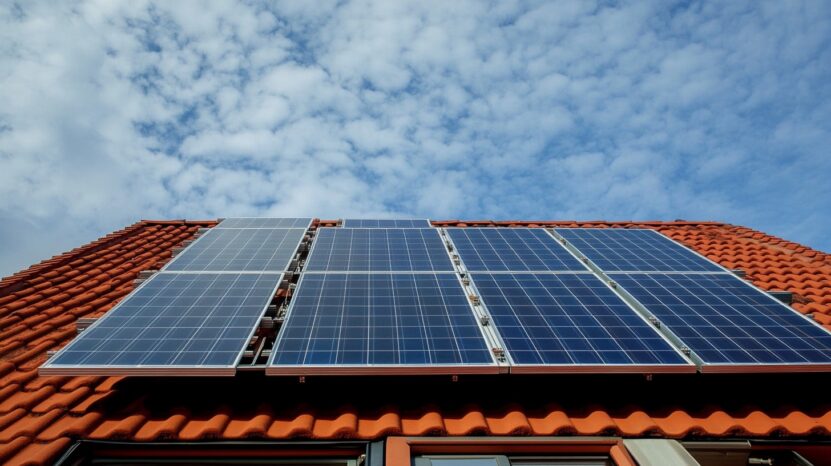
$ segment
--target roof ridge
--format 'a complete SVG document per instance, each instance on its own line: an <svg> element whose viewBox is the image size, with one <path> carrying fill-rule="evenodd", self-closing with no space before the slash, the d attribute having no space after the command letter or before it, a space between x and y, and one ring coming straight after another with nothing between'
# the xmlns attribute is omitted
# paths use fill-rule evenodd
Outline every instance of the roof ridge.
<svg viewBox="0 0 831 466"><path fill-rule="evenodd" d="M679 219L670 221L654 220L635 221L627 220L504 220L474 219L470 220L456 219L450 219L448 220L430 220L432 224L439 224L444 225L461 223L466 224L519 225L523 224L546 225L563 225L586 224L611 225L645 225L668 226L697 226L701 225L710 226L733 226L724 222L716 221L691 221Z"/></svg>

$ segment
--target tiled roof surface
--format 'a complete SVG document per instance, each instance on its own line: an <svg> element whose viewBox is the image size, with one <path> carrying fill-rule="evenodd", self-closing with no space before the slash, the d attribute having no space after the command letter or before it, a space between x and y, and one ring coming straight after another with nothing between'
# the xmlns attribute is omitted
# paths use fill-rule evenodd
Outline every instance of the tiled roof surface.
<svg viewBox="0 0 831 466"><path fill-rule="evenodd" d="M825 375L802 375L785 379L768 376L711 376L696 383L694 392L688 389L689 381L672 375L649 382L633 376L619 377L612 386L599 376L553 376L543 380L509 376L483 384L473 379L453 383L445 379L408 382L408 386L389 387L401 382L374 379L338 380L344 388L333 395L330 382L310 379L308 383L244 373L230 380L166 379L164 383L141 378L93 377L43 377L36 374L48 351L59 348L75 336L78 317L99 317L130 292L139 271L158 268L171 258L171 250L213 222L143 221L0 281L0 464L40 464L54 460L74 439L191 440L201 439L372 438L387 435L595 435L707 437L831 436L831 405L824 394ZM742 227L716 223L679 221L638 223L576 222L496 222L501 226L646 226L657 229L727 267L746 270L748 279L766 290L793 291L797 310L831 326L831 255ZM434 222L439 226L485 226L495 222ZM210 383L210 395L204 395L206 383Z"/></svg>

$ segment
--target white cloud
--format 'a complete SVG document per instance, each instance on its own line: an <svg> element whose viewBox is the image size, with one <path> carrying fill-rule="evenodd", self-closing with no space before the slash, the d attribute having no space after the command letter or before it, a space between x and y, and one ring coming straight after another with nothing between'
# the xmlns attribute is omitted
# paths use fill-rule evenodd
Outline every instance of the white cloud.
<svg viewBox="0 0 831 466"><path fill-rule="evenodd" d="M703 218L746 224L829 250L831 245L823 233L830 226L831 162L826 153L831 139L831 12L825 2L669 5L660 1L618 6L580 1L528 5L514 2L279 2L274 5L222 2L83 2L66 7L46 2L17 2L0 7L0 199L1 275L144 217L200 218L239 215L312 215L326 217L389 215L467 218Z"/></svg>

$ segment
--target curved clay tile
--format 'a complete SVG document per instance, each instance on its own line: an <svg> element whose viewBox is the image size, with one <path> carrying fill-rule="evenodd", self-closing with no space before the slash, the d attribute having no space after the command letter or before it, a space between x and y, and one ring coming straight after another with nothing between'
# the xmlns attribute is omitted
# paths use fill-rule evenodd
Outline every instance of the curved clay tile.
<svg viewBox="0 0 831 466"><path fill-rule="evenodd" d="M458 436L461 435L470 435L485 434L489 432L488 424L482 412L476 407L471 407L465 410L466 414L456 418L451 418L446 415L444 417L444 424L448 435Z"/></svg>
<svg viewBox="0 0 831 466"><path fill-rule="evenodd" d="M146 420L137 432L132 436L139 441L150 441L176 437L181 429L188 420L186 414L174 414L165 419L154 419Z"/></svg>
<svg viewBox="0 0 831 466"><path fill-rule="evenodd" d="M643 411L635 410L630 413L626 418L615 418L615 424L623 436L650 436L656 433L660 433L660 428L650 416Z"/></svg>
<svg viewBox="0 0 831 466"><path fill-rule="evenodd" d="M388 411L381 415L375 419L362 418L358 420L358 428L357 430L359 438L375 438L390 435L396 435L401 433L401 425L400 418L397 413Z"/></svg>
<svg viewBox="0 0 831 466"><path fill-rule="evenodd" d="M613 430L618 430L617 426L614 420L610 417L608 413L602 410L595 410L584 418L572 418L572 422L576 429L584 435L596 435Z"/></svg>
<svg viewBox="0 0 831 466"><path fill-rule="evenodd" d="M249 418L232 418L227 424L223 433L223 438L235 439L239 439L257 437L265 437L268 430L271 424L271 418L270 414L259 414Z"/></svg>
<svg viewBox="0 0 831 466"><path fill-rule="evenodd" d="M323 419L317 418L312 429L314 438L352 438L357 436L358 417L350 408L336 410L343 413L331 419Z"/></svg>
<svg viewBox="0 0 831 466"><path fill-rule="evenodd" d="M219 413L206 419L189 419L186 424L179 433L179 438L183 440L195 440L209 438L219 438L225 430L230 420L229 414L225 413Z"/></svg>
<svg viewBox="0 0 831 466"><path fill-rule="evenodd" d="M92 412L81 416L63 416L37 435L38 441L53 441L65 436L70 436L74 438L82 438L91 432L99 423L102 417L101 413Z"/></svg>
<svg viewBox="0 0 831 466"><path fill-rule="evenodd" d="M134 414L123 418L105 420L89 434L90 438L99 440L112 439L118 439L129 438L143 426L146 421L145 414Z"/></svg>
<svg viewBox="0 0 831 466"><path fill-rule="evenodd" d="M446 433L446 428L444 423L444 419L437 410L429 410L418 418L412 418L402 417L401 422L402 430L404 435L418 436L439 435Z"/></svg>
<svg viewBox="0 0 831 466"><path fill-rule="evenodd" d="M289 419L273 419L271 425L266 433L267 437L278 439L303 437L305 438L312 437L315 420L314 416L309 413L304 413Z"/></svg>
<svg viewBox="0 0 831 466"><path fill-rule="evenodd" d="M31 411L36 414L42 414L55 409L65 410L75 404L80 400L84 399L92 390L88 387L79 387L72 391L66 392L59 392L54 394L37 405L32 408Z"/></svg>
<svg viewBox="0 0 831 466"><path fill-rule="evenodd" d="M533 433L533 429L531 427L527 417L521 410L513 410L501 418L491 417L487 417L486 420L489 428L489 432L493 435L529 435Z"/></svg>
<svg viewBox="0 0 831 466"><path fill-rule="evenodd" d="M62 410L56 409L42 415L37 415L27 414L21 417L0 432L0 442L7 442L16 437L24 436L33 438L34 437L53 423L56 419L62 415Z"/></svg>
<svg viewBox="0 0 831 466"><path fill-rule="evenodd" d="M545 417L539 418L529 418L528 421L535 434L540 435L559 435L557 434L569 435L577 432L576 428L566 413L560 410L551 410Z"/></svg>

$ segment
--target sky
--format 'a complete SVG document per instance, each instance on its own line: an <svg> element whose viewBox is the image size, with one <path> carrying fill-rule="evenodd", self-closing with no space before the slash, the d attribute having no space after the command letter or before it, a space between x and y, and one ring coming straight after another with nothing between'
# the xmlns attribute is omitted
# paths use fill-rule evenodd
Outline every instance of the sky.
<svg viewBox="0 0 831 466"><path fill-rule="evenodd" d="M0 277L143 219L199 219L239 216L388 217L392 216L452 219L714 220L747 226L827 251L831 246L831 1L715 2L517 2L509 1L203 2L93 1L53 2L0 0Z"/></svg>

